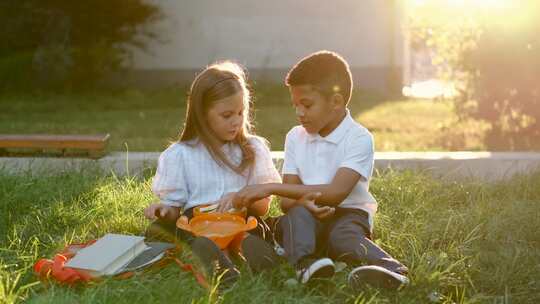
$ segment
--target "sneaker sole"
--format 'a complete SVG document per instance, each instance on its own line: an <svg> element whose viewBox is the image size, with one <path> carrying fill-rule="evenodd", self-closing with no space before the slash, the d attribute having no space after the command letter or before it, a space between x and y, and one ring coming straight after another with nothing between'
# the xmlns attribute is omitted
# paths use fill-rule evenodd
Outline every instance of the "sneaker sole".
<svg viewBox="0 0 540 304"><path fill-rule="evenodd" d="M402 286L407 285L409 281L405 276L392 272L382 267L378 266L361 266L351 271L348 277L349 284L353 289L357 291L361 290L364 285L368 284L380 288L384 288L394 290L398 290Z"/></svg>
<svg viewBox="0 0 540 304"><path fill-rule="evenodd" d="M327 258L319 260L312 264L301 276L300 281L305 284L313 279L318 279L332 277L335 272L335 267L332 261Z"/></svg>

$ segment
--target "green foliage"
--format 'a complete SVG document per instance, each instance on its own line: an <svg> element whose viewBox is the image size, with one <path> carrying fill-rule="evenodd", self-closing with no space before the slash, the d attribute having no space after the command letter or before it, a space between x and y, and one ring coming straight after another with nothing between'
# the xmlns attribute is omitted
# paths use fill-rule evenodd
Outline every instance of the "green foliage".
<svg viewBox="0 0 540 304"><path fill-rule="evenodd" d="M466 113L473 117L491 122L492 128L486 139L486 144L495 149L540 149L540 127L540 32L535 28L526 28L517 33L502 27L492 27L482 35L478 42L478 48L471 52L466 59L466 63L474 68L473 105Z"/></svg>
<svg viewBox="0 0 540 304"><path fill-rule="evenodd" d="M156 38L156 34L149 30L147 26L162 16L157 6L141 0L117 0L77 1L55 0L36 1L28 0L8 0L0 2L0 19L4 21L0 31L0 38L3 42L0 47L0 90L26 90L35 88L46 89L90 88L104 73L120 68L121 64L130 62L129 48L144 48L146 43L152 39Z"/></svg>
<svg viewBox="0 0 540 304"><path fill-rule="evenodd" d="M441 77L452 81L457 85L460 95L454 102L457 115L462 119L472 118L487 121L491 125L485 140L487 147L494 150L507 150L538 149L540 134L540 49L538 22L540 15L540 5L537 1L527 0L523 1L501 1L504 5L497 7L474 6L472 0L469 6L450 6L446 1L432 1L425 5L413 6L409 12L409 17L413 48L429 48L437 52L433 63L438 66Z"/></svg>

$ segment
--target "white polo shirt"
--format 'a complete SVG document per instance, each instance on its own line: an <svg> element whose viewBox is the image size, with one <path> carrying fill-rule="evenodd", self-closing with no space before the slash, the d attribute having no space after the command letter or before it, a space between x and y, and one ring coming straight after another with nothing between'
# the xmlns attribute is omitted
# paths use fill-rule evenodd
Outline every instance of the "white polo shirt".
<svg viewBox="0 0 540 304"><path fill-rule="evenodd" d="M301 126L297 126L291 129L286 136L284 161L282 173L299 176L304 185L330 184L339 168L349 168L359 173L361 177L348 196L338 207L347 208L362 209L368 213L371 230L373 225L373 217L377 209L377 202L369 192L369 181L372 175L374 160L374 150L373 137L367 129L355 121L348 110L346 116L336 129L323 138L318 134L310 134Z"/></svg>

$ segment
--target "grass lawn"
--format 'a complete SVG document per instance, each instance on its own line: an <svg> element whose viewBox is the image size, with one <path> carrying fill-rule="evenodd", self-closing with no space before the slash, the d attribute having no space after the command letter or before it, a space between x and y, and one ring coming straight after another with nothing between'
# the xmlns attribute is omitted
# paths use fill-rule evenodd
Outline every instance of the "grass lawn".
<svg viewBox="0 0 540 304"><path fill-rule="evenodd" d="M85 134L108 133L112 134L110 149L117 151L162 151L169 143L177 138L184 120L187 88L145 92L134 90L115 93L89 93L81 94L0 96L0 133L14 134L23 133L47 133L60 134L81 133ZM474 150L484 150L483 139L485 126L472 122L458 122L450 102L433 102L413 100L402 100L390 101L377 94L357 91L353 95L350 105L352 116L373 132L377 151ZM254 88L254 110L257 134L267 138L272 144L272 150L282 150L285 135L290 128L296 124L294 112L290 104L288 92L284 86L274 85L260 85Z"/></svg>
<svg viewBox="0 0 540 304"><path fill-rule="evenodd" d="M67 243L88 240L110 232L141 234L147 224L141 211L153 198L149 188L149 181L86 173L48 174L11 176L0 172L0 303L25 301L31 303L237 303L540 303L540 174L518 177L500 184L486 184L468 181L458 183L438 181L418 172L388 172L380 173L373 179L371 188L381 207L376 220L375 241L410 268L411 286L399 292L390 292L367 289L359 294L353 294L346 283L346 272L339 272L334 279L322 281L312 286L289 285L284 282L292 276L293 270L285 264L269 273L255 275L244 272L239 282L231 289L221 294L209 292L198 286L192 276L172 264L160 272L140 275L127 280L109 280L86 287L68 288L52 284L48 286L37 282L31 271L31 266L39 257L50 257Z"/></svg>

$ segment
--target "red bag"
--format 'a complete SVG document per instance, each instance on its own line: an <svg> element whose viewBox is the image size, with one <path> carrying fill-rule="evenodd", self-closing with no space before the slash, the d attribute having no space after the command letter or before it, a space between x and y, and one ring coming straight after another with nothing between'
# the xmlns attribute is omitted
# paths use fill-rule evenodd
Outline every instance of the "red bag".
<svg viewBox="0 0 540 304"><path fill-rule="evenodd" d="M80 244L71 244L65 247L60 253L56 254L52 260L48 259L39 259L35 264L33 268L36 275L42 280L54 280L61 284L71 285L92 281L96 281L100 279L100 277L94 277L85 271L64 266L67 261L71 258L81 249L93 244L97 240L92 240L88 242ZM179 244L175 249L166 251L166 257L155 265L163 267L171 261L174 261L184 271L191 272L202 287L207 288L209 286L203 275L199 272L190 264L185 264L174 255L181 250ZM124 279L133 276L134 272L126 272L115 276L115 278Z"/></svg>

